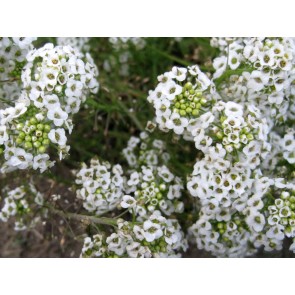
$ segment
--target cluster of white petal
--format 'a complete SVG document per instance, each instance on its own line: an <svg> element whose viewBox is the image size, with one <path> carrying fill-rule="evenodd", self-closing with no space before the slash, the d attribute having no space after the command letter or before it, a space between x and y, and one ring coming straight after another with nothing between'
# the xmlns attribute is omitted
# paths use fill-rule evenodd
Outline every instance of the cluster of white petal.
<svg viewBox="0 0 295 295"><path fill-rule="evenodd" d="M120 203L124 194L124 184L123 171L121 166L117 164L112 167L108 162L101 162L95 158L91 160L89 168L85 163L82 164L82 168L76 173L76 184L80 185L77 191L77 198L82 199L84 208L88 211L99 215L115 209Z"/></svg>
<svg viewBox="0 0 295 295"><path fill-rule="evenodd" d="M37 223L41 221L40 213L37 217L32 210L35 206L39 208L43 205L44 199L44 195L37 191L36 187L31 183L18 187L14 189L10 189L9 187L4 187L0 192L2 195L4 201L0 213L0 221L7 222L10 218L14 217L14 228L16 231L20 231L33 228Z"/></svg>
<svg viewBox="0 0 295 295"><path fill-rule="evenodd" d="M294 119L294 114L295 110L294 101L295 87L294 89L295 69L295 43L293 38L213 38L211 44L217 47L221 50L221 54L212 62L215 69L214 79L218 78L224 74L227 70L231 70L232 72L228 79L223 80L219 86L220 95L226 100L233 100L237 102L248 103L253 104L260 108L261 112L267 117L270 123L282 122L289 118Z"/></svg>
<svg viewBox="0 0 295 295"><path fill-rule="evenodd" d="M102 257L106 258L113 257L149 258L154 257L158 258L163 257L180 257L180 252L187 250L187 242L177 220L173 219L167 219L162 216L159 211L155 211L150 217L141 224L135 225L132 223L119 219L117 223L118 227L115 232L108 236L97 234L92 237L85 238L81 254L81 257Z"/></svg>
<svg viewBox="0 0 295 295"><path fill-rule="evenodd" d="M172 130L179 135L184 135L184 137L190 137L190 125L197 118L199 118L209 110L216 101L218 97L215 91L215 84L200 70L198 66L193 66L186 68L175 67L174 66L171 71L159 76L158 79L159 83L155 89L155 90L149 92L148 101L152 104L155 109L156 121L160 130L165 132Z"/></svg>
<svg viewBox="0 0 295 295"><path fill-rule="evenodd" d="M39 169L41 173L54 164L51 160L47 151L50 145L55 146L61 160L67 155L70 148L67 144L67 132L71 134L73 127L72 116L79 111L81 104L85 101L86 96L89 92L96 93L99 85L96 79L98 74L97 68L88 54L84 55L69 46L58 46L54 47L53 44L46 44L42 48L30 50L26 57L26 64L23 68L21 78L23 90L20 94L14 105L0 110L0 155L4 153L4 162L1 168L1 172L7 172L19 169L29 169L27 168Z"/></svg>
<svg viewBox="0 0 295 295"><path fill-rule="evenodd" d="M0 84L0 108L4 107L12 102L17 100L21 91L21 81L19 81L23 67L26 62L26 56L31 49L32 51L33 47L32 42L38 38L28 38L24 37L16 38L0 37L0 80L6 82Z"/></svg>

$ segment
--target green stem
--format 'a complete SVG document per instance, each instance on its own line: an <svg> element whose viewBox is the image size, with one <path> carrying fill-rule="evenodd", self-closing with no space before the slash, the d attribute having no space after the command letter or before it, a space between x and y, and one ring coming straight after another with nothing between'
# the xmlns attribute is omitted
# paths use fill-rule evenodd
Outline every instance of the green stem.
<svg viewBox="0 0 295 295"><path fill-rule="evenodd" d="M3 98L0 98L0 102L4 103L8 105L13 106L13 102L7 100Z"/></svg>
<svg viewBox="0 0 295 295"><path fill-rule="evenodd" d="M129 110L124 103L123 103L118 99L117 98L117 103L121 108L124 112L125 113L129 116L140 131L143 131L145 129L141 123L138 119L134 114L134 113L129 111Z"/></svg>
<svg viewBox="0 0 295 295"><path fill-rule="evenodd" d="M0 80L0 83L12 82L20 80L20 78L10 78L12 79Z"/></svg>
<svg viewBox="0 0 295 295"><path fill-rule="evenodd" d="M82 214L65 212L51 207L47 207L51 212L65 218L77 220L81 221L85 221L92 222L98 224L108 225L116 227L117 225L117 221L114 219L113 218L101 217L90 216Z"/></svg>
<svg viewBox="0 0 295 295"><path fill-rule="evenodd" d="M181 59L182 58L179 58L175 56L162 51L156 48L151 48L159 54L166 58L176 62L181 65L186 66L190 66L191 64L191 63Z"/></svg>

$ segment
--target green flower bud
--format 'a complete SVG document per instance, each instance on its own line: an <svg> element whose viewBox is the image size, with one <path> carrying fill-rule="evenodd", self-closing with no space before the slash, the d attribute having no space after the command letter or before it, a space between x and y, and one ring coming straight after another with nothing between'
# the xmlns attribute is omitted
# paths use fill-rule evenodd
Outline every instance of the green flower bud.
<svg viewBox="0 0 295 295"><path fill-rule="evenodd" d="M175 107L178 108L180 107L180 103L178 101L176 104L175 102Z"/></svg>
<svg viewBox="0 0 295 295"><path fill-rule="evenodd" d="M183 111L184 110L186 109L186 105L185 104L181 104L180 107Z"/></svg>
<svg viewBox="0 0 295 295"><path fill-rule="evenodd" d="M188 114L192 113L192 110L189 106L187 109L186 107L186 111Z"/></svg>
<svg viewBox="0 0 295 295"><path fill-rule="evenodd" d="M254 138L254 136L250 133L248 133L247 136L248 140L253 140Z"/></svg>
<svg viewBox="0 0 295 295"><path fill-rule="evenodd" d="M26 141L24 145L25 149L31 149L33 147L31 142L30 141Z"/></svg>
<svg viewBox="0 0 295 295"><path fill-rule="evenodd" d="M34 117L30 119L29 122L31 125L36 125L38 122L36 118Z"/></svg>
<svg viewBox="0 0 295 295"><path fill-rule="evenodd" d="M241 223L242 222L238 219L234 220L234 221L236 225L240 225Z"/></svg>
<svg viewBox="0 0 295 295"><path fill-rule="evenodd" d="M42 137L45 139L49 138L48 137L48 133L46 133L44 132Z"/></svg>
<svg viewBox="0 0 295 295"><path fill-rule="evenodd" d="M199 98L203 97L202 96L202 92L196 92L196 96Z"/></svg>
<svg viewBox="0 0 295 295"><path fill-rule="evenodd" d="M39 152L41 153L45 153L46 149L46 147L44 146L40 146L38 149Z"/></svg>
<svg viewBox="0 0 295 295"><path fill-rule="evenodd" d="M186 111L184 110L180 110L179 113L181 116L186 116Z"/></svg>
<svg viewBox="0 0 295 295"><path fill-rule="evenodd" d="M44 127L44 131L46 132L50 132L51 128L51 127L49 124L45 124Z"/></svg>
<svg viewBox="0 0 295 295"><path fill-rule="evenodd" d="M50 144L50 140L48 139L43 139L42 143L45 147L46 146Z"/></svg>
<svg viewBox="0 0 295 295"><path fill-rule="evenodd" d="M220 223L220 221L217 225L218 230L219 229L222 229L223 227L223 223Z"/></svg>
<svg viewBox="0 0 295 295"><path fill-rule="evenodd" d="M36 129L36 125L32 125L29 127L30 131L35 131Z"/></svg>
<svg viewBox="0 0 295 295"><path fill-rule="evenodd" d="M19 146L23 141L23 139L22 139L18 137L16 140L16 142Z"/></svg>
<svg viewBox="0 0 295 295"><path fill-rule="evenodd" d="M223 137L223 133L220 131L219 130L216 134L216 135L218 139L222 139Z"/></svg>
<svg viewBox="0 0 295 295"><path fill-rule="evenodd" d="M41 142L39 141L35 141L33 144L34 147L39 148L41 146Z"/></svg>
<svg viewBox="0 0 295 295"><path fill-rule="evenodd" d="M207 103L207 99L203 98L200 100L201 105L205 105Z"/></svg>
<svg viewBox="0 0 295 295"><path fill-rule="evenodd" d="M163 197L162 192L161 194L160 192L156 194L156 198L159 199L161 199Z"/></svg>
<svg viewBox="0 0 295 295"><path fill-rule="evenodd" d="M16 129L20 131L23 130L24 126L24 124L22 123L18 123L16 128L18 128Z"/></svg>
<svg viewBox="0 0 295 295"><path fill-rule="evenodd" d="M192 111L192 115L194 116L198 116L199 112L199 110L195 109Z"/></svg>
<svg viewBox="0 0 295 295"><path fill-rule="evenodd" d="M40 124L37 125L37 129L42 131L44 129L44 125L40 123Z"/></svg>
<svg viewBox="0 0 295 295"><path fill-rule="evenodd" d="M183 95L186 99L190 94L189 91L185 91Z"/></svg>
<svg viewBox="0 0 295 295"><path fill-rule="evenodd" d="M201 108L201 104L199 103L196 104L196 109L200 109Z"/></svg>
<svg viewBox="0 0 295 295"><path fill-rule="evenodd" d="M25 132L21 131L18 136L19 138L24 139L26 136Z"/></svg>
<svg viewBox="0 0 295 295"><path fill-rule="evenodd" d="M191 82L187 82L184 87L189 90L192 89L192 85L193 86Z"/></svg>
<svg viewBox="0 0 295 295"><path fill-rule="evenodd" d="M26 135L25 138L26 143L27 142L31 142L31 136L30 135Z"/></svg>

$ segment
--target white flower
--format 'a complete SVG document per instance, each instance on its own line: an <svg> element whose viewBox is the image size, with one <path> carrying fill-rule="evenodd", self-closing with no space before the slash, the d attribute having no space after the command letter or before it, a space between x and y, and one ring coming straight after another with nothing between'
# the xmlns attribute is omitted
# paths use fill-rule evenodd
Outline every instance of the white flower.
<svg viewBox="0 0 295 295"><path fill-rule="evenodd" d="M184 128L188 126L188 119L180 116L178 113L173 113L170 118L166 123L166 127L170 129L173 129L176 134L181 134L184 132Z"/></svg>
<svg viewBox="0 0 295 295"><path fill-rule="evenodd" d="M60 107L56 106L54 108L50 109L49 110L47 114L47 118L53 121L56 126L62 126L65 120L68 118L68 114L61 109Z"/></svg>
<svg viewBox="0 0 295 295"><path fill-rule="evenodd" d="M239 67L241 58L241 55L239 54L235 51L230 51L229 56L229 62L228 60L229 67L233 70L237 69Z"/></svg>
<svg viewBox="0 0 295 295"><path fill-rule="evenodd" d="M225 108L224 112L227 117L235 117L233 118L241 117L243 114L243 106L234 102L230 102L232 101L225 103Z"/></svg>
<svg viewBox="0 0 295 295"><path fill-rule="evenodd" d="M252 90L255 91L259 91L263 89L268 82L269 78L268 76L260 71L259 71L256 70L251 73L250 79L247 84L247 87Z"/></svg>
<svg viewBox="0 0 295 295"><path fill-rule="evenodd" d="M69 97L73 96L80 97L82 94L83 85L80 81L70 80L67 83L67 87L65 91L65 94Z"/></svg>
<svg viewBox="0 0 295 295"><path fill-rule="evenodd" d="M163 92L168 100L172 100L178 95L182 92L182 87L174 82L175 81L170 81L164 85Z"/></svg>
<svg viewBox="0 0 295 295"><path fill-rule="evenodd" d="M48 167L49 155L47 154L40 154L34 157L33 165L33 169L35 170L40 169L40 172L43 173Z"/></svg>
<svg viewBox="0 0 295 295"><path fill-rule="evenodd" d="M125 195L124 194L123 199L120 204L121 204L122 208L126 208L135 207L136 205L136 200L134 198L129 195Z"/></svg>
<svg viewBox="0 0 295 295"><path fill-rule="evenodd" d="M144 232L143 233L144 237L148 242L152 242L157 239L161 237L163 234L163 232L160 225L156 223L154 223L150 220L148 220L144 222L143 227Z"/></svg>
<svg viewBox="0 0 295 295"><path fill-rule="evenodd" d="M171 182L174 178L174 176L166 166L162 166L157 168L158 174L163 180L167 183Z"/></svg>
<svg viewBox="0 0 295 295"><path fill-rule="evenodd" d="M8 161L11 166L16 167L19 169L27 169L32 164L33 156L31 153L27 153L24 149L20 148L16 148L14 152L14 155L11 157L9 161Z"/></svg>
<svg viewBox="0 0 295 295"><path fill-rule="evenodd" d="M246 219L247 223L251 229L252 229L256 232L260 232L263 230L265 223L265 218L262 214L255 210L251 210L250 214Z"/></svg>
<svg viewBox="0 0 295 295"><path fill-rule="evenodd" d="M3 143L7 141L9 137L8 138L7 127L5 126L0 126L0 145L5 144Z"/></svg>
<svg viewBox="0 0 295 295"><path fill-rule="evenodd" d="M187 69L185 68L178 67L174 66L171 71L174 75L175 79L179 81L184 81L186 78Z"/></svg>
<svg viewBox="0 0 295 295"><path fill-rule="evenodd" d="M48 138L52 141L50 142L56 143L60 146L64 146L66 145L67 137L65 135L65 130L63 128L59 128L57 129L51 129L51 130L48 134Z"/></svg>
<svg viewBox="0 0 295 295"><path fill-rule="evenodd" d="M136 172L133 172L130 176L130 178L127 183L129 186L137 185L139 182L139 176L138 172L134 171Z"/></svg>
<svg viewBox="0 0 295 295"><path fill-rule="evenodd" d="M213 78L215 79L219 77L223 74L226 69L227 61L227 57L223 56L222 56L214 59L213 64L214 70L215 68L215 74L214 72Z"/></svg>
<svg viewBox="0 0 295 295"><path fill-rule="evenodd" d="M44 104L48 110L54 109L56 108L60 108L60 102L58 96L54 94L50 95L48 95L44 96Z"/></svg>

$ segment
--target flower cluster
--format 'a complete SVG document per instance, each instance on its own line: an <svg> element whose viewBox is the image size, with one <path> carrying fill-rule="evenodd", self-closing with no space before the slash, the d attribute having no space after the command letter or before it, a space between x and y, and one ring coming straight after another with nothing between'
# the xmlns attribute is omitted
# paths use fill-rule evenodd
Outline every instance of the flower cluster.
<svg viewBox="0 0 295 295"><path fill-rule="evenodd" d="M30 50L34 49L33 48L32 42L36 40L36 38L27 38L23 37L17 38L0 37L0 81L8 81L5 83L1 83L0 88L0 108L9 105L14 101L18 99L21 89L21 85L20 81L21 73L23 68L26 63L26 56Z"/></svg>
<svg viewBox="0 0 295 295"><path fill-rule="evenodd" d="M152 139L146 131L140 133L139 137L131 136L127 144L127 147L122 151L124 157L128 163L128 165L131 169L140 167L142 165L153 166L162 165L167 163L170 157L166 150L166 146L164 141L157 139Z"/></svg>
<svg viewBox="0 0 295 295"><path fill-rule="evenodd" d="M38 38L27 38L23 37L19 38L15 38L1 37L0 40L0 80L6 80L10 78L20 77L22 69L26 62L26 56L30 50L34 47L32 46L32 42Z"/></svg>
<svg viewBox="0 0 295 295"><path fill-rule="evenodd" d="M156 121L160 129L163 131L173 130L177 135L185 134L191 122L209 110L218 98L215 91L214 83L200 70L198 66L193 66L186 68L175 67L174 66L171 71L159 76L158 79L159 83L155 89L155 90L149 92L148 101L154 105L156 116Z"/></svg>
<svg viewBox="0 0 295 295"><path fill-rule="evenodd" d="M228 68L232 73L227 79L223 79L219 85L220 94L224 99L233 100L237 102L250 103L260 108L262 113L272 122L274 118L274 122L283 122L289 117L294 118L294 70L295 57L294 54L295 46L294 39L290 38L214 38L211 44L221 49L221 55L212 62L215 69L214 79L222 76Z"/></svg>
<svg viewBox="0 0 295 295"><path fill-rule="evenodd" d="M24 68L21 76L24 89L14 106L0 110L0 154L4 152L5 161L1 169L2 172L11 171L17 169L25 169L29 168L38 169L42 172L54 164L51 160L47 152L49 145L56 146L60 159L67 155L70 147L66 145L67 140L66 131L71 133L73 128L72 116L79 111L81 103L85 101L88 91L96 93L98 89L98 84L96 77L98 73L96 67L79 53L79 52L68 46L60 46L54 47L53 44L48 44L37 50L31 50L26 57L27 63Z"/></svg>
<svg viewBox="0 0 295 295"><path fill-rule="evenodd" d="M124 194L124 184L123 171L121 166L117 164L112 167L108 162L101 162L95 158L91 160L89 168L85 163L82 164L82 168L76 173L76 184L80 187L77 190L77 198L82 199L84 208L90 212L95 212L95 214L100 215L116 208L120 203Z"/></svg>
<svg viewBox="0 0 295 295"><path fill-rule="evenodd" d="M197 198L197 205L199 209L199 219L189 228L190 237L196 242L199 249L204 249L219 257L237 257L252 256L262 245L266 251L280 250L286 235L281 224L270 222L269 206L274 201L281 204L277 196L281 189L294 189L294 128L276 127L288 119L293 120L293 88L294 40L289 38L274 39L258 38L213 38L212 45L220 48L220 56L213 61L215 71L213 75L214 83L195 66L186 68L175 68L159 77L159 84L155 90L149 92L148 101L153 104L159 129L166 132L171 129L176 133L194 141L196 149L204 153L198 159L191 174L188 178L187 187L191 195ZM280 214L292 214L286 208Z"/></svg>
<svg viewBox="0 0 295 295"><path fill-rule="evenodd" d="M132 172L127 182L126 194L123 198L121 205L124 208L128 208L137 215L139 219L141 219L159 209L164 215L169 216L173 213L179 213L183 212L184 208L183 202L179 200L181 198L183 187L182 180L171 173L165 165L157 167L149 166L141 166L139 170Z"/></svg>
<svg viewBox="0 0 295 295"><path fill-rule="evenodd" d="M281 148L283 152L283 158L290 164L295 164L295 130L293 129L288 129L283 138L281 142Z"/></svg>
<svg viewBox="0 0 295 295"><path fill-rule="evenodd" d="M261 119L260 111L252 105L245 106L232 102L225 103L221 101L214 105L211 112L208 112L192 122L189 127L193 136L196 148L200 150L205 154L215 159L219 160L226 159L232 162L236 161L244 165L248 165L253 169L260 164L260 159L265 157L268 152L270 147L267 141L267 137L269 129L265 119Z"/></svg>
<svg viewBox="0 0 295 295"><path fill-rule="evenodd" d="M169 216L173 213L183 213L184 205L181 198L183 188L183 183L182 179L174 175L167 166L170 157L166 149L165 143L161 140L152 138L146 131L140 133L139 137L132 136L129 140L127 146L122 152L129 165L128 177L125 186L125 190L126 194L121 203L122 208L127 208L136 215L138 219L142 220L147 215L149 215L156 210L160 210L164 215ZM150 122L148 126L154 124Z"/></svg>
<svg viewBox="0 0 295 295"><path fill-rule="evenodd" d="M92 237L85 238L81 254L81 257L106 257L104 258L115 257L147 258L154 257L179 257L181 251L186 251L187 245L184 235L177 220L173 219L167 219L162 216L159 211L155 211L149 218L142 223L134 223L118 219L116 231L108 236L101 234L97 234Z"/></svg>
<svg viewBox="0 0 295 295"><path fill-rule="evenodd" d="M14 218L15 225L14 228L16 231L20 231L25 230L29 228L33 228L41 219L40 213L38 216L35 216L34 211L33 211L35 207L39 208L43 205L44 199L42 194L36 190L35 186L31 182L27 185L18 187L12 190L7 187L2 189L2 196L5 196L3 206L0 212L0 221L7 222L10 218Z"/></svg>
<svg viewBox="0 0 295 295"><path fill-rule="evenodd" d="M273 218L271 212L277 213L276 206L268 206L274 202L274 197L271 191L271 187L284 187L284 185L269 178L256 175L254 178L244 175L242 180L248 184L241 186L241 191L232 189L222 197L214 193L219 191L218 187L210 196L209 194L201 199L201 205L200 216L198 220L190 229L190 234L195 240L199 249L204 249L211 252L214 256L221 257L243 257L253 255L263 245L265 251L281 250L284 237L283 227L278 224L279 219ZM280 203L279 199L275 199L275 204ZM281 214L289 214L282 210ZM239 175L237 179L241 179Z"/></svg>

